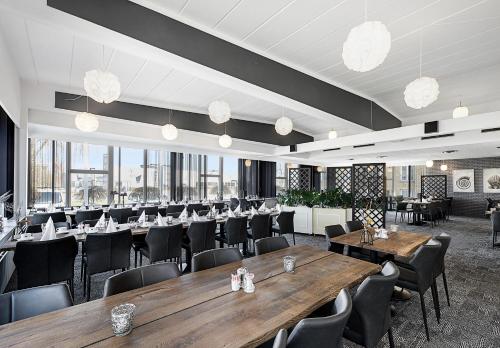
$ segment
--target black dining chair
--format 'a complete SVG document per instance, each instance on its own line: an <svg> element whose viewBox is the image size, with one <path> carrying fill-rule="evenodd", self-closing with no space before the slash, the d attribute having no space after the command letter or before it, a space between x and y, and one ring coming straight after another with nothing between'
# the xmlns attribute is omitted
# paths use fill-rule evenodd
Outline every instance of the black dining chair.
<svg viewBox="0 0 500 348"><path fill-rule="evenodd" d="M128 222L128 218L136 215L136 213L132 208L128 207L129 208L113 208L109 209L109 214L110 218L116 219L116 221L120 224L124 224Z"/></svg>
<svg viewBox="0 0 500 348"><path fill-rule="evenodd" d="M237 198L230 198L230 200L229 209L234 210L236 209L239 204L239 199Z"/></svg>
<svg viewBox="0 0 500 348"><path fill-rule="evenodd" d="M205 216L209 214L210 210L201 210L197 211L198 216Z"/></svg>
<svg viewBox="0 0 500 348"><path fill-rule="evenodd" d="M281 236L285 234L292 234L293 238L293 242L295 246L296 243L295 238L294 221L294 217L295 211L282 211L278 216L276 220L278 224L278 228L274 227L273 226L272 232L277 234Z"/></svg>
<svg viewBox="0 0 500 348"><path fill-rule="evenodd" d="M144 256L149 259L149 263L152 264L159 261L175 261L180 267L181 263L182 249L183 224L174 224L176 225L160 226L151 226L145 238L145 246L140 249L140 264L142 267L142 257Z"/></svg>
<svg viewBox="0 0 500 348"><path fill-rule="evenodd" d="M199 212L198 211L204 210L204 205L200 203L191 203L187 205L186 209L189 216L192 216L190 215L194 212L193 211Z"/></svg>
<svg viewBox="0 0 500 348"><path fill-rule="evenodd" d="M168 205L166 209L166 215L173 213L178 213L178 214L182 213L182 212L186 207L183 205L177 205L171 204L173 205Z"/></svg>
<svg viewBox="0 0 500 348"><path fill-rule="evenodd" d="M357 289L353 297L353 306L352 311L344 331L344 337L351 341L366 347L376 347L384 335L388 335L390 347L394 348L394 343L391 325L391 315L390 302L395 285L399 275L399 271L395 264L391 262L387 262L384 266L380 274L367 277L360 285Z"/></svg>
<svg viewBox="0 0 500 348"><path fill-rule="evenodd" d="M243 244L243 249L246 253L247 247L247 223L248 219L247 216L242 216L240 217L229 217L225 223L223 229L220 234L216 238L220 243L220 247L222 248L224 243L230 246L235 246L239 247L239 244Z"/></svg>
<svg viewBox="0 0 500 348"><path fill-rule="evenodd" d="M47 223L50 217L54 223L61 222L66 222L67 220L65 212L57 211L59 212L45 213L36 213L32 216L31 220L31 224L36 225Z"/></svg>
<svg viewBox="0 0 500 348"><path fill-rule="evenodd" d="M243 256L238 248L225 248L223 249L217 249L207 250L197 254L193 256L192 261L192 271L196 272L212 268L234 262L243 260Z"/></svg>
<svg viewBox="0 0 500 348"><path fill-rule="evenodd" d="M347 249L347 255L356 258L367 261L371 260L370 255L370 251L368 250L357 247L348 246ZM348 233L355 232L361 230L365 229L364 228L363 222L356 220L352 221L347 221L346 224L346 228Z"/></svg>
<svg viewBox="0 0 500 348"><path fill-rule="evenodd" d="M451 242L451 236L448 234L443 232L440 235L433 237L441 243L441 247L437 262L436 262L434 270L434 276L435 282L439 275L442 276L444 288L448 306L450 306L450 302L446 275L445 268L445 256L449 246Z"/></svg>
<svg viewBox="0 0 500 348"><path fill-rule="evenodd" d="M216 240L215 237L215 233L217 226L216 220L208 220L206 221L195 221L191 222L187 231L186 236L183 241L183 246L186 250L186 257L187 267L186 271L191 270L191 266L192 256L203 251L208 250L215 249L215 244Z"/></svg>
<svg viewBox="0 0 500 348"><path fill-rule="evenodd" d="M220 213L222 213L225 208L225 206L226 206L224 202L214 202L213 205L220 215Z"/></svg>
<svg viewBox="0 0 500 348"><path fill-rule="evenodd" d="M272 348L286 348L287 344L287 339L288 335L286 330L284 329L280 329L277 334L274 340Z"/></svg>
<svg viewBox="0 0 500 348"><path fill-rule="evenodd" d="M240 198L239 200L240 208L242 212L245 211L249 210L251 206L248 200L244 198Z"/></svg>
<svg viewBox="0 0 500 348"><path fill-rule="evenodd" d="M103 214L103 210L101 209L96 209L92 210L77 210L75 216L75 220L78 225L82 222L86 220L96 220L100 219Z"/></svg>
<svg viewBox="0 0 500 348"><path fill-rule="evenodd" d="M424 295L430 288L438 322L440 321L440 313L436 296L437 294L434 275L434 268L438 260L441 249L441 242L432 239L427 244L420 246L407 263L400 262L396 262L399 267L400 273L396 285L402 288L412 290L419 293L421 307L426 336L428 341L430 340L427 319L427 315L424 298Z"/></svg>
<svg viewBox="0 0 500 348"><path fill-rule="evenodd" d="M181 276L177 263L167 262L164 263L161 263L143 266L138 268L131 269L112 276L107 279L105 283L103 297L107 297L124 292L140 288L163 281Z"/></svg>
<svg viewBox="0 0 500 348"><path fill-rule="evenodd" d="M40 224L35 225L31 224L32 225L26 225L26 233L39 233L43 232L42 229L42 225Z"/></svg>
<svg viewBox="0 0 500 348"><path fill-rule="evenodd" d="M65 308L69 307L73 305L72 297L66 284L54 284L18 290L0 295L0 325L2 325L24 319Z"/></svg>
<svg viewBox="0 0 500 348"><path fill-rule="evenodd" d="M271 219L270 214L255 214L249 222L250 228L247 236L253 243L253 249L255 253L255 241L264 238L271 237Z"/></svg>
<svg viewBox="0 0 500 348"><path fill-rule="evenodd" d="M406 214L408 213L407 210L408 203L404 202L397 202L396 206L395 215L395 220L393 221L397 222L397 216L399 212L400 214L400 222L403 222Z"/></svg>
<svg viewBox="0 0 500 348"><path fill-rule="evenodd" d="M362 222L357 220L353 221L347 221L346 224L346 228L348 233L353 232L361 230L363 230L364 226Z"/></svg>
<svg viewBox="0 0 500 348"><path fill-rule="evenodd" d="M255 242L255 251L256 255L261 255L289 247L289 244L285 237L281 236L276 237L272 237L264 238L260 239Z"/></svg>
<svg viewBox="0 0 500 348"><path fill-rule="evenodd" d="M142 206L138 208L137 211L136 215L140 217L141 216L143 212L148 216L152 216L156 217L158 214L158 206Z"/></svg>
<svg viewBox="0 0 500 348"><path fill-rule="evenodd" d="M336 237L346 234L345 230L344 229L340 224L335 224L337 225L333 225L325 226L325 235L327 244L327 248L329 251L341 254L345 253L344 252L344 246L345 245L332 242L330 239Z"/></svg>
<svg viewBox="0 0 500 348"><path fill-rule="evenodd" d="M332 315L325 317L310 318L302 319L293 329L287 340L286 348L338 348L343 347L342 339L344 328L351 314L352 306L352 302L351 297L346 289L342 289L335 300L332 307Z"/></svg>
<svg viewBox="0 0 500 348"><path fill-rule="evenodd" d="M70 288L73 297L74 291L74 264L75 258L78 252L78 246L74 236L67 236L65 237L44 241L19 241L16 246L13 260L16 267L17 275L17 288L22 289L62 282L67 282Z"/></svg>
<svg viewBox="0 0 500 348"><path fill-rule="evenodd" d="M85 243L86 255L83 256L84 272L84 292L88 302L90 298L91 282L91 276L95 274L121 269L123 271L130 267L130 250L132 242L132 236L130 228L125 230L109 233L96 233L87 235Z"/></svg>
<svg viewBox="0 0 500 348"><path fill-rule="evenodd" d="M500 244L497 241L497 236L500 232L500 211L493 211L491 216L492 226L492 247L494 248Z"/></svg>

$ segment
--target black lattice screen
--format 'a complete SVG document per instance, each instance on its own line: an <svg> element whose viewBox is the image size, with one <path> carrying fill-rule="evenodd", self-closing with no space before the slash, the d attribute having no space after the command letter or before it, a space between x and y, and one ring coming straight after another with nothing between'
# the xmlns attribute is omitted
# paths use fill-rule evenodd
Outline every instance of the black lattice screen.
<svg viewBox="0 0 500 348"><path fill-rule="evenodd" d="M334 188L338 188L344 192L346 193L350 193L351 192L352 180L352 167L335 167L334 170L333 180L334 180L333 186Z"/></svg>
<svg viewBox="0 0 500 348"><path fill-rule="evenodd" d="M447 198L447 175L421 175L421 192L423 196L432 196L433 198L442 199Z"/></svg>
<svg viewBox="0 0 500 348"><path fill-rule="evenodd" d="M386 182L385 179L385 163L375 163L373 164L354 164L352 168L352 186L351 190L353 196L352 205L352 220L364 221L368 216L374 222L374 226L379 227L385 227L386 200L385 193ZM366 208L370 205L369 209Z"/></svg>
<svg viewBox="0 0 500 348"><path fill-rule="evenodd" d="M302 190L311 190L311 168L290 168L288 172L289 173L288 184L289 189Z"/></svg>

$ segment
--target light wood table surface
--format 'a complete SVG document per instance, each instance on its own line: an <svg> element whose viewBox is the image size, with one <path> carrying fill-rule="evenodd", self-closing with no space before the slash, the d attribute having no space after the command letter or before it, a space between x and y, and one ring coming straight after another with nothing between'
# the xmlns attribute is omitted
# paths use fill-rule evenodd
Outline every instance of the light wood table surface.
<svg viewBox="0 0 500 348"><path fill-rule="evenodd" d="M78 347L92 345L111 347L125 346L200 347L253 347L273 337L280 328L288 328L322 305L334 299L342 288L358 284L365 278L380 271L380 266L308 246L295 246L200 272L189 274L142 288L9 324L0 327L0 341L3 346L29 346L33 347L64 346ZM137 305L133 331L126 337L115 337L112 332L109 313L113 307L123 303L132 303ZM243 265L255 274L255 293L247 294L242 291L232 292L230 285L230 274ZM295 274L284 273L282 257L292 254L298 260Z"/></svg>

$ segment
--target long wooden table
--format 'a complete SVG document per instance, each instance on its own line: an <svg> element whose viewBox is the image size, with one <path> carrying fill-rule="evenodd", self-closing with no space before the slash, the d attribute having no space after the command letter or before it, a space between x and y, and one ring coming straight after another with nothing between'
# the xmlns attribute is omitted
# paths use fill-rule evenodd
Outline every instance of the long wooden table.
<svg viewBox="0 0 500 348"><path fill-rule="evenodd" d="M273 337L279 329L290 327L322 305L334 299L340 290L358 284L365 278L380 271L380 266L308 246L294 246L289 248L203 271L189 274L142 288L9 324L0 327L0 341L2 346L60 347L64 346L79 347L92 345L109 347L126 346L200 347L253 347ZM123 303L133 303L137 306L133 331L126 337L114 337L110 322L110 312L113 307ZM255 293L247 294L242 291L232 292L230 286L230 273L243 265L255 274ZM297 260L296 272L292 274L284 273L282 257L293 254Z"/></svg>

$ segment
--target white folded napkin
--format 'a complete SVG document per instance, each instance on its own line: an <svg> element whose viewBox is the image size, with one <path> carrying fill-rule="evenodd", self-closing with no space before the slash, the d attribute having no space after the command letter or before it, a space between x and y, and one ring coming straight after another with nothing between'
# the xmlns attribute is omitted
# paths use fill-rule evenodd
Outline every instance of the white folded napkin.
<svg viewBox="0 0 500 348"><path fill-rule="evenodd" d="M82 210L86 210L86 209L85 205L83 205L78 209Z"/></svg>
<svg viewBox="0 0 500 348"><path fill-rule="evenodd" d="M215 214L217 213L217 211L215 207L215 204L212 208L212 213Z"/></svg>
<svg viewBox="0 0 500 348"><path fill-rule="evenodd" d="M146 221L145 211L144 210L137 221L139 224L145 223Z"/></svg>
<svg viewBox="0 0 500 348"><path fill-rule="evenodd" d="M165 226L163 219L160 213L159 212L157 218L158 222L158 226Z"/></svg>
<svg viewBox="0 0 500 348"><path fill-rule="evenodd" d="M195 213L197 212L193 210L192 217L193 221L200 221L200 219L197 213Z"/></svg>
<svg viewBox="0 0 500 348"><path fill-rule="evenodd" d="M55 228L54 225L53 221L51 217L50 216L46 224L45 231L44 231L40 240L43 241L51 240L56 238Z"/></svg>
<svg viewBox="0 0 500 348"><path fill-rule="evenodd" d="M179 216L180 219L187 219L188 215L187 210L185 207L184 209L180 215Z"/></svg>
<svg viewBox="0 0 500 348"><path fill-rule="evenodd" d="M276 204L276 208L277 212L281 212L281 205L280 204Z"/></svg>
<svg viewBox="0 0 500 348"><path fill-rule="evenodd" d="M251 214L254 215L258 214L258 212L252 205L251 210Z"/></svg>
<svg viewBox="0 0 500 348"><path fill-rule="evenodd" d="M110 218L106 231L107 233L116 232L117 230L115 225L112 219L113 218Z"/></svg>
<svg viewBox="0 0 500 348"><path fill-rule="evenodd" d="M234 212L230 209L228 211L228 217L235 217L235 216Z"/></svg>
<svg viewBox="0 0 500 348"><path fill-rule="evenodd" d="M265 211L266 207L265 202L263 203L262 204L259 208L258 211Z"/></svg>
<svg viewBox="0 0 500 348"><path fill-rule="evenodd" d="M105 214L102 214L102 215L96 225L96 227L105 227Z"/></svg>
<svg viewBox="0 0 500 348"><path fill-rule="evenodd" d="M234 211L234 213L238 213L237 214L241 213L241 207L239 204Z"/></svg>

